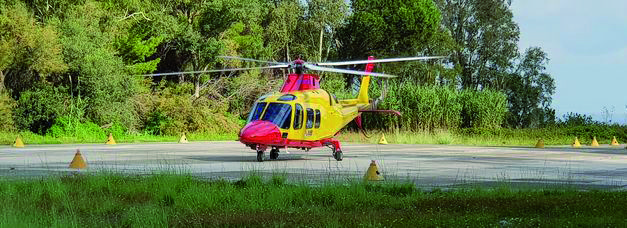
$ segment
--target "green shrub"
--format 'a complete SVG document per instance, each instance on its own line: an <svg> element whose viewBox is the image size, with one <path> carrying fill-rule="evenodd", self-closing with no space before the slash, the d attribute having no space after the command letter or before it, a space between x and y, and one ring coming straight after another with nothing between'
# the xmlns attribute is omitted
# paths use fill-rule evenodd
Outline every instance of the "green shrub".
<svg viewBox="0 0 627 228"><path fill-rule="evenodd" d="M53 125L56 118L63 115L66 106L65 101L69 100L69 98L63 90L59 88L55 88L49 85L45 85L30 91L22 92L17 104L17 108L15 110L15 119L20 130L29 130L35 133L41 134L45 134L49 128Z"/></svg>

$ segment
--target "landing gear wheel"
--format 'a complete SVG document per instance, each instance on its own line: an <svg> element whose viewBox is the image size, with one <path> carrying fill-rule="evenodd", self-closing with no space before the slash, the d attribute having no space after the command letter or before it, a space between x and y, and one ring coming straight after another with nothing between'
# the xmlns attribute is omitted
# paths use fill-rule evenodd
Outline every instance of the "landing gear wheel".
<svg viewBox="0 0 627 228"><path fill-rule="evenodd" d="M257 161L259 162L263 162L264 160L264 151L262 151L258 150L257 153Z"/></svg>
<svg viewBox="0 0 627 228"><path fill-rule="evenodd" d="M333 157L338 161L342 161L343 159L343 155L342 151L334 151L333 153Z"/></svg>
<svg viewBox="0 0 627 228"><path fill-rule="evenodd" d="M277 159L279 155L279 149L273 148L270 152L270 159L273 160Z"/></svg>

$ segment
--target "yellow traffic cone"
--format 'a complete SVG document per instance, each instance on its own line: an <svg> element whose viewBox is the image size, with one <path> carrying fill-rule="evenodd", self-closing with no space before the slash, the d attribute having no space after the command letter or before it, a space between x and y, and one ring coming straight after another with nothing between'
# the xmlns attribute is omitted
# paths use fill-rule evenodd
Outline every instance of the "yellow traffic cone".
<svg viewBox="0 0 627 228"><path fill-rule="evenodd" d="M83 169L87 167L87 163L84 160L80 152L81 151L77 149L77 151L74 157L69 166L69 168L78 169Z"/></svg>
<svg viewBox="0 0 627 228"><path fill-rule="evenodd" d="M21 148L25 147L25 145L22 140L20 136L18 135L15 140L14 144L12 146L17 148Z"/></svg>
<svg viewBox="0 0 627 228"><path fill-rule="evenodd" d="M385 137L383 133L382 136L379 141L379 144L388 144L387 139L386 141Z"/></svg>
<svg viewBox="0 0 627 228"><path fill-rule="evenodd" d="M105 144L110 145L115 145L116 143L116 142L113 137L112 134L113 133L109 133L108 139L107 140Z"/></svg>
<svg viewBox="0 0 627 228"><path fill-rule="evenodd" d="M540 138L535 146L535 148L545 148L545 146L544 142L542 138Z"/></svg>
<svg viewBox="0 0 627 228"><path fill-rule="evenodd" d="M384 179L381 173L379 172L378 167L375 161L376 160L372 160L370 165L364 177L364 180L369 181L380 181L384 180Z"/></svg>
<svg viewBox="0 0 627 228"><path fill-rule="evenodd" d="M581 146L581 145L577 137L575 137L575 140L573 144L572 145L573 148L580 148Z"/></svg>
<svg viewBox="0 0 627 228"><path fill-rule="evenodd" d="M617 141L616 137L614 136L611 142L611 146L619 146L620 145Z"/></svg>
<svg viewBox="0 0 627 228"><path fill-rule="evenodd" d="M186 135L187 134L183 133L179 141L177 142L180 143L188 143L188 141L186 137Z"/></svg>
<svg viewBox="0 0 627 228"><path fill-rule="evenodd" d="M591 147L599 147L599 144L597 140L596 141L596 137L593 137L592 144L591 142Z"/></svg>

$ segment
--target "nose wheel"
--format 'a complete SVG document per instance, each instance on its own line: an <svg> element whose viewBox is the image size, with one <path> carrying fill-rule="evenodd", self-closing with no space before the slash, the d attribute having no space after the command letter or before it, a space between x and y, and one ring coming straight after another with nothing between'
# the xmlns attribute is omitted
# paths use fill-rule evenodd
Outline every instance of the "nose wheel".
<svg viewBox="0 0 627 228"><path fill-rule="evenodd" d="M273 148L270 152L270 159L273 160L277 159L279 155L279 149L277 148Z"/></svg>
<svg viewBox="0 0 627 228"><path fill-rule="evenodd" d="M265 150L261 149L262 148L257 148L257 161L259 162L263 162L265 159ZM277 159L279 155L279 149L277 148L272 148L270 151L270 159L273 160Z"/></svg>
<svg viewBox="0 0 627 228"><path fill-rule="evenodd" d="M259 162L263 162L264 160L265 154L264 156L264 151L260 150L257 150L257 161Z"/></svg>

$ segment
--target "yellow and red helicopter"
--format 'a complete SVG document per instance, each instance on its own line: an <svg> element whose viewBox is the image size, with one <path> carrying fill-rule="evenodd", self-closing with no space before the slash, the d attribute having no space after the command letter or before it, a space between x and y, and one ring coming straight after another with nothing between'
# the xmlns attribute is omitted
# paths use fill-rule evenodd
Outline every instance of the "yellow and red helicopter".
<svg viewBox="0 0 627 228"><path fill-rule="evenodd" d="M381 73L372 72L375 63L438 59L444 57L418 57L379 59L375 60L371 55L368 60L337 62L307 63L299 58L290 63L269 62L252 59L226 56L220 56L226 59L236 59L246 61L262 62L273 65L263 67L241 68L188 72L153 74L148 76L174 75L184 73L194 73L217 72L256 69L278 69L283 68L293 69L295 73L289 74L280 91L268 93L258 98L255 102L249 114L246 124L239 132L239 141L257 152L257 161L261 162L265 160L265 151L270 148L269 158L273 160L279 157L279 149L296 148L308 151L313 148L322 147L331 147L333 158L339 161L343 161L343 154L340 142L333 137L338 134L341 129L354 120L361 129L361 112L382 112L400 115L398 111L388 110L376 110L376 103L370 99L368 93L371 77L393 78L397 76ZM313 74L305 74L306 70L325 72L331 72L364 76L361 81L356 98L350 99L338 100L335 96L320 88L320 76ZM366 64L366 71L361 71L333 68L335 66L359 65Z"/></svg>

